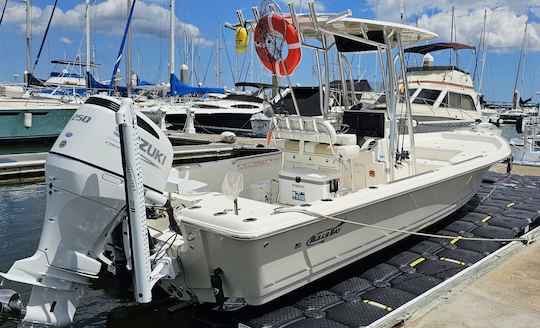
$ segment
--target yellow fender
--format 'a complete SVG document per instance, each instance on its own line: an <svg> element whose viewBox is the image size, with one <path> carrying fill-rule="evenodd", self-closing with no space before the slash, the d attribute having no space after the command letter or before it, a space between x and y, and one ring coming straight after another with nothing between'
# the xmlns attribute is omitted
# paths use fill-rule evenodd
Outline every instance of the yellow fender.
<svg viewBox="0 0 540 328"><path fill-rule="evenodd" d="M247 29L244 27L238 27L236 30L236 39L235 48L237 53L246 53L247 51L249 41L249 37Z"/></svg>

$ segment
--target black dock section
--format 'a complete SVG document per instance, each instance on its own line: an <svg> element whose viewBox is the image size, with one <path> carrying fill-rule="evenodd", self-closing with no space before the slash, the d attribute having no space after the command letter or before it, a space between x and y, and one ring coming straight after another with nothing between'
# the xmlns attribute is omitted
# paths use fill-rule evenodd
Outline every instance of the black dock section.
<svg viewBox="0 0 540 328"><path fill-rule="evenodd" d="M373 262L361 269L355 268L340 282L339 278L333 280L334 284L325 283L321 290L316 290L307 296L285 298L277 301L280 305L269 312L251 317L243 314L242 319L237 319L238 327L265 328L276 328L329 327L342 328L367 326L487 256L507 244L499 241L479 241L463 240L459 237L476 237L496 239L507 239L519 237L540 222L540 177L504 175L488 171L476 195L465 205L443 222L442 226L428 232L442 235L457 236L453 239L427 238L415 238L413 242L408 244L407 250L400 248L394 251L393 256L381 256L382 260Z"/></svg>

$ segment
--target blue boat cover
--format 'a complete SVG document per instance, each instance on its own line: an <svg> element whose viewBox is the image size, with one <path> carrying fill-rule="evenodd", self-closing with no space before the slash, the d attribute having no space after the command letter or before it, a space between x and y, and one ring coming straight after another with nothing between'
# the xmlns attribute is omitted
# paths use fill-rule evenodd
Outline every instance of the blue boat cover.
<svg viewBox="0 0 540 328"><path fill-rule="evenodd" d="M170 84L171 88L170 92L171 96L180 96L188 94L196 94L219 93L223 94L225 92L223 88L196 87L188 85L182 82L177 78L175 74L171 74L170 79Z"/></svg>
<svg viewBox="0 0 540 328"><path fill-rule="evenodd" d="M136 79L137 85L138 86L149 86L156 85L156 83L146 81L141 79L137 76L137 81Z"/></svg>
<svg viewBox="0 0 540 328"><path fill-rule="evenodd" d="M87 84L88 88L92 89L109 90L110 90L110 86L108 85L103 84L99 82L93 78L92 74L89 73L88 75L88 79Z"/></svg>

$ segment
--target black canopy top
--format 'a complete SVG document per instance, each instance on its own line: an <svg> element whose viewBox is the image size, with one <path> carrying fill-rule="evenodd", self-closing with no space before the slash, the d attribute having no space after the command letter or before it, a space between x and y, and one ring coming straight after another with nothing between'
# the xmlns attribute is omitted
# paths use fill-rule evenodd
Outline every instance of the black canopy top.
<svg viewBox="0 0 540 328"><path fill-rule="evenodd" d="M261 89L272 88L279 88L283 89L286 87L276 86L272 84L263 83L253 82L237 82L236 81L235 86L240 87L252 87Z"/></svg>
<svg viewBox="0 0 540 328"><path fill-rule="evenodd" d="M428 53L442 50L451 49L456 50L466 49L475 50L475 47L464 44L458 43L434 43L421 46L417 46L405 49L404 52L409 53L416 53L424 55Z"/></svg>

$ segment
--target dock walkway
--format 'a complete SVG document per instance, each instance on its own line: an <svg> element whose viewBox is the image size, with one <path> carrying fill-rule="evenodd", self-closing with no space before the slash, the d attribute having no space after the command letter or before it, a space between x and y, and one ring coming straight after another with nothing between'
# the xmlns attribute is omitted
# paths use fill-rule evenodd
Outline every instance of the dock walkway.
<svg viewBox="0 0 540 328"><path fill-rule="evenodd" d="M478 279L470 279L472 283L461 289L456 289L437 301L432 308L407 324L406 327L417 328L448 327L492 328L499 327L540 327L540 279L538 275L540 271L540 243L537 242L531 246L522 248L515 254L509 257L500 264Z"/></svg>

